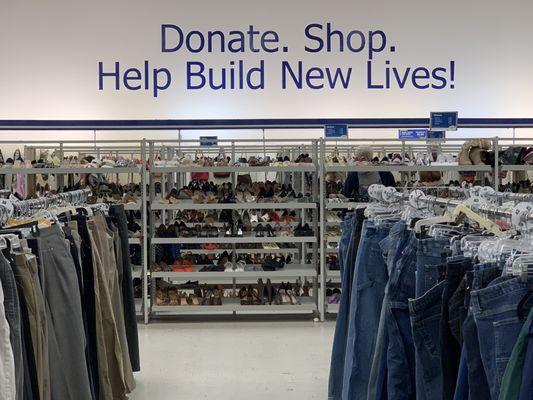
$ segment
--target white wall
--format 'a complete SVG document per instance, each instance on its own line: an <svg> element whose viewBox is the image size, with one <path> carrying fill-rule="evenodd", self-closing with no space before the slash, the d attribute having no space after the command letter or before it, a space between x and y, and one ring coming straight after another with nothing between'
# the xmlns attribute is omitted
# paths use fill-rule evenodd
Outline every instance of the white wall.
<svg viewBox="0 0 533 400"><path fill-rule="evenodd" d="M529 41L533 34L533 2L522 0L458 0L438 1L430 0L333 0L273 0L264 2L237 0L170 1L166 0L95 0L90 2L21 0L16 1L0 0L0 89L0 119L82 119L237 118L358 117L426 117L430 111L456 110L464 117L529 117L533 103L532 54ZM306 24L328 22L347 32L353 29L385 31L389 40L387 51L374 57L375 64L382 70L387 59L398 69L446 66L453 60L457 64L454 88L419 90L410 85L407 89L373 90L365 87L367 55L337 52L312 54L302 51L307 42L303 33ZM160 26L165 23L176 24L186 30L245 30L250 23L262 31L272 29L279 33L282 45L290 47L288 53L200 54L160 52ZM199 59L216 68L227 66L230 61L240 59L252 64L263 58L267 65L267 88L263 90L187 91L183 83L185 62ZM115 91L107 85L104 91L98 91L97 62L102 61L109 69L116 60L126 67L140 66L147 59L152 65L172 69L175 84L155 99L149 91ZM309 66L354 68L353 84L347 89L299 89L282 90L279 85L280 64L283 59L295 64L299 59ZM393 54L390 46L397 46Z"/></svg>

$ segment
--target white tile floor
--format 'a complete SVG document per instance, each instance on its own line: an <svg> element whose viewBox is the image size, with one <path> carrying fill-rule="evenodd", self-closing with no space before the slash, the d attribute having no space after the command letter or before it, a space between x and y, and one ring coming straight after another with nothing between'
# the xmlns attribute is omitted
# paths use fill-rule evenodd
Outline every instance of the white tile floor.
<svg viewBox="0 0 533 400"><path fill-rule="evenodd" d="M136 374L137 387L129 399L136 400L194 400L198 399L221 400L299 400L326 399L330 357L335 322L315 323L308 321L282 321L182 322L155 322L139 326L142 371Z"/></svg>

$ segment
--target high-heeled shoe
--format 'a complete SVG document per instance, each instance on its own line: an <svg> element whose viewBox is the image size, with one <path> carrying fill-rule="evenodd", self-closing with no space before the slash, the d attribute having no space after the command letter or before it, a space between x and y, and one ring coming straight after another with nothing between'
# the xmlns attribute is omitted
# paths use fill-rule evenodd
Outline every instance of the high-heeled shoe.
<svg viewBox="0 0 533 400"><path fill-rule="evenodd" d="M260 278L259 277L257 284L257 293L258 297L260 300L262 306L265 302L265 286L262 279Z"/></svg>
<svg viewBox="0 0 533 400"><path fill-rule="evenodd" d="M266 299L266 300L270 305L273 303L276 296L276 291L272 284L270 279L267 279L266 286L265 284L264 291L264 295Z"/></svg>

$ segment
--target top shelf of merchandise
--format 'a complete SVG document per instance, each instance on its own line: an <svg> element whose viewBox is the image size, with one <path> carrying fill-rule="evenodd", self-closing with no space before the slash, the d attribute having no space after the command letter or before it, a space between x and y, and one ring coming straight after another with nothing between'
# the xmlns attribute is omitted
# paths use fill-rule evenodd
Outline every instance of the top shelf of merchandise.
<svg viewBox="0 0 533 400"><path fill-rule="evenodd" d="M329 164L325 166L325 172L376 172L383 171L400 172L441 171L461 171L488 172L492 171L493 167L489 165L456 165L452 164L430 165L391 165L387 164L377 165L351 165Z"/></svg>
<svg viewBox="0 0 533 400"><path fill-rule="evenodd" d="M167 166L155 166L152 168L152 172L157 173L190 172L225 173L262 172L312 172L316 170L316 166L311 163L306 163L304 164L298 164L281 166L277 165L257 166L252 166L244 164L243 165L223 166L212 166L208 167L202 166L183 165Z"/></svg>
<svg viewBox="0 0 533 400"><path fill-rule="evenodd" d="M138 174L142 172L140 167L101 167L97 168L77 167L62 167L40 168L15 168L4 167L0 169L0 174L25 174L29 175L34 174L111 174L109 173L118 174L127 174L134 173Z"/></svg>

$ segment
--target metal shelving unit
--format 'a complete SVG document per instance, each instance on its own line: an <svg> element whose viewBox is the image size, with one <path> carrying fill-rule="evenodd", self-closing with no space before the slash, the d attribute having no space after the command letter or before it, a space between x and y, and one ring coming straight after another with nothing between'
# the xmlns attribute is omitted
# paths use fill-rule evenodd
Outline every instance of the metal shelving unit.
<svg viewBox="0 0 533 400"><path fill-rule="evenodd" d="M161 212L161 222L172 221L172 212L187 210L294 210L301 221L309 223L316 235L311 236L290 236L258 237L253 233L246 233L240 237L229 237L199 238L193 237L163 238L151 237L151 251L155 245L168 244L199 245L208 243L227 245L231 248L211 250L199 249L182 249L184 253L190 252L194 254L215 254L227 251L234 262L239 255L248 254L292 254L297 260L276 271L254 271L200 272L201 266L196 266L197 272L151 272L151 295L155 299L156 279L163 279L175 283L190 281L228 283L235 291L241 283L252 283L260 279L271 279L273 283L298 278L312 280L313 294L310 298L300 297L301 304L274 306L241 306L238 299L223 297L223 306L159 306L152 302L151 315L161 315L245 313L261 314L282 313L317 313L320 295L318 288L318 242L316 234L318 230L318 206L319 198L317 177L318 165L318 141L308 141L292 148L291 160L297 152L309 153L314 162L288 166L261 166L239 165L200 167L188 165L169 165L176 154L192 154L200 152L217 156L220 145L224 147L226 154L230 156L232 163L242 155L259 155L263 156L287 151L282 148L288 141L266 141L259 147L254 140L220 142L215 148L200 147L197 141L148 141L149 163L154 166L150 170L150 198L152 221L156 220L154 212ZM266 180L273 175L282 181L289 178L295 190L305 193L305 173L312 175L311 195L308 201L232 203L196 203L184 200L176 204L162 204L155 192L155 175L161 176L162 196L174 187L180 187L188 183L192 172L217 173L228 173L226 181L232 182L234 188L237 181L237 175L246 173L260 175ZM253 244L277 243L294 244L294 248L269 249L239 248L240 243ZM163 158L155 166L154 159L157 152ZM308 255L311 255L312 264L304 263ZM155 232L153 221L149 231ZM223 223L215 223L214 226L223 227ZM298 223L290 223L293 228ZM309 213L311 218L305 219Z"/></svg>
<svg viewBox="0 0 533 400"><path fill-rule="evenodd" d="M61 141L41 140L33 142L19 141L1 141L2 144L20 146L24 148L24 159L29 160L36 159L37 150L48 150L55 154L63 164L63 158L69 154L77 154L80 160L85 155L92 155L97 157L124 155L131 160L136 156L142 160L139 166L125 167L102 167L62 166L42 168L14 168L0 167L0 175L15 174L24 174L27 189L35 183L31 178L38 174L53 174L57 176L57 186L63 186L65 175L74 174L78 175L87 174L97 175L99 180L103 175L114 175L117 182L119 181L119 176L125 174L131 179L138 174L140 178L141 198L134 204L124 204L124 210L141 211L141 219L140 224L142 229L140 238L129 238L129 245L141 245L142 264L132 266L132 279L139 278L143 280L143 295L141 299L135 299L137 315L143 318L146 324L148 320L147 260L146 243L147 232L146 227L146 203L145 142L130 140L99 140L90 142L77 140Z"/></svg>
<svg viewBox="0 0 533 400"><path fill-rule="evenodd" d="M410 179L412 174L423 171L454 172L464 171L475 172L479 174L485 174L490 173L498 177L498 169L511 171L516 170L533 169L533 168L519 168L525 166L460 165L452 164L426 165L402 165L392 164L370 165L359 165L347 163L333 163L327 162L327 155L333 152L341 155L346 154L347 159L351 159L351 153L356 146L363 144L367 145L384 154L391 153L401 153L403 157L407 152L428 151L430 146L437 146L441 152L457 153L462 145L454 144L468 139L463 138L457 139L431 140L427 142L423 141L395 141L390 139L374 140L344 140L340 141L322 140L320 146L321 171L320 176L324 177L327 173L336 172L346 173L353 172L376 172L385 171L401 173L402 180ZM340 271L332 271L327 268L325 259L327 254L336 254L339 249L327 247L328 243L338 242L341 237L326 237L327 226L339 226L341 221L327 222L326 217L327 211L342 210L354 210L360 207L365 207L368 203L334 201L327 198L325 179L321 179L320 226L320 286L324 288L324 294L327 282L340 283ZM327 304L324 296L323 313L338 313L339 304ZM498 138L489 138L495 151L495 158L498 159ZM493 184L496 189L501 180L495 178ZM320 314L323 319L324 314Z"/></svg>
<svg viewBox="0 0 533 400"><path fill-rule="evenodd" d="M391 171L407 180L420 171L471 171L498 177L498 171L533 171L533 165L473 165L469 166L449 165L370 165L364 166L327 162L326 155L333 151L345 154L349 160L354 147L361 144L371 145L379 154L427 151L428 146L438 146L442 152L457 153L466 138L427 141L369 140L305 140L303 144L288 140L226 140L211 148L201 147L197 141L169 141L153 140L131 141L39 141L29 143L17 141L2 141L1 144L16 144L29 149L53 148L61 159L63 154L76 151L91 154L139 154L142 161L139 167L87 168L76 166L62 166L54 168L0 168L0 175L19 174L29 177L38 174L54 174L58 176L89 173L99 175L141 175L142 198L137 203L124 205L126 210L141 210L142 237L130 239L130 244L140 245L143 253L143 265L133 267L133 277L143 279L143 298L137 303L146 323L151 315L163 315L239 313L317 313L324 320L326 313L337 313L338 305L326 305L325 290L328 281L340 282L340 271L330 271L325 262L325 255L337 253L336 248L328 248L328 244L338 241L338 237L326 237L326 229L340 225L340 221L327 221L327 211L355 209L368 203L331 201L327 199L324 178L326 173L339 172ZM316 236L308 237L270 237L258 238L253 235L241 237L193 238L154 238L155 213L161 214L165 223L175 211L188 210L221 210L284 209L295 210L300 217L311 223ZM161 204L154 188L159 173L163 194L170 188L185 183L191 172L230 173L228 180L235 185L238 173L249 173L257 177L290 176L299 186L305 173L313 175L312 202L307 202L199 204L190 201L177 204ZM239 283L253 283L258 277L269 278L274 282L295 278L305 278L313 282L313 297L302 299L302 305L266 306L241 306L235 299L229 298L220 306L180 307L156 306L154 299L155 279L165 279L171 282L183 282L191 280L228 283L234 287ZM290 254L298 260L279 271L269 272L155 272L150 275L148 257L152 255L153 246L164 243L187 245L191 244L216 243L230 247L220 249L182 248L183 253L202 254L219 254L227 250L235 256L249 254ZM263 166L235 165L221 167L175 166L172 160L176 153L193 154L197 151L215 155L222 146L233 161L241 155L272 155L282 150L291 155L291 159L303 150L311 155L313 163L287 166ZM498 160L498 153L510 145L532 144L533 140L529 138L506 139L490 138ZM239 248L240 243L256 244L271 243L293 244L295 248ZM155 166L154 159L156 153L161 154L162 162ZM314 263L307 264L305 259L309 253ZM495 188L502 179L492 179ZM151 170L145 170L148 158ZM215 223L216 227L222 227L223 223ZM147 283L151 275L152 287ZM148 212L152 217L148 225ZM150 188L148 193L145 189L148 183ZM298 223L289 223L293 228Z"/></svg>

